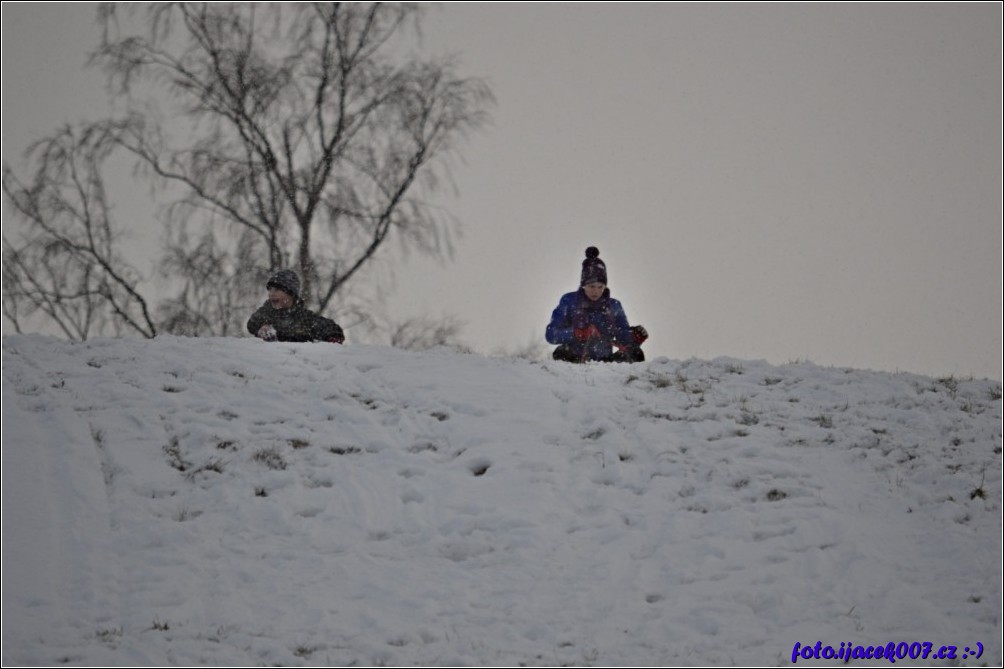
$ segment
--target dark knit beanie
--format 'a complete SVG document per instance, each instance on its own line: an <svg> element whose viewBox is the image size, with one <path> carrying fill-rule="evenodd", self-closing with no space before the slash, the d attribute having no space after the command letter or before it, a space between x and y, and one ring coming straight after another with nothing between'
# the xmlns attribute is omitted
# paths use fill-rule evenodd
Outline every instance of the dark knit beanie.
<svg viewBox="0 0 1004 669"><path fill-rule="evenodd" d="M300 288L300 282L296 273L291 270L281 270L272 275L267 284L267 288L275 287L285 292L295 298L299 298Z"/></svg>
<svg viewBox="0 0 1004 669"><path fill-rule="evenodd" d="M589 283L598 282L605 285L608 283L605 263L599 257L599 250L595 247L590 246L585 250L586 258L582 264L582 268L580 286L584 286Z"/></svg>

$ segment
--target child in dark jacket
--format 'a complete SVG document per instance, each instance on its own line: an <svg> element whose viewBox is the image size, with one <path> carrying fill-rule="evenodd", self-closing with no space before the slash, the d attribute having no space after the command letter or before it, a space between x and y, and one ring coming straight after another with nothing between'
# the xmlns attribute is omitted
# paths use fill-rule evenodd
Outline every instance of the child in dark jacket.
<svg viewBox="0 0 1004 669"><path fill-rule="evenodd" d="M639 362L645 360L641 345L649 336L642 326L630 326L621 303L612 297L607 286L607 274L605 264L599 257L599 250L595 247L588 247L582 266L579 290L562 296L546 330L547 342L558 346L552 356L556 360L580 363L590 361L623 362ZM620 349L614 353L614 347Z"/></svg>
<svg viewBox="0 0 1004 669"><path fill-rule="evenodd" d="M342 328L332 320L318 315L308 310L299 295L300 283L297 274L290 270L281 270L273 275L267 283L268 299L250 318L246 326L250 333L266 341L298 342L321 341L342 344L345 338Z"/></svg>

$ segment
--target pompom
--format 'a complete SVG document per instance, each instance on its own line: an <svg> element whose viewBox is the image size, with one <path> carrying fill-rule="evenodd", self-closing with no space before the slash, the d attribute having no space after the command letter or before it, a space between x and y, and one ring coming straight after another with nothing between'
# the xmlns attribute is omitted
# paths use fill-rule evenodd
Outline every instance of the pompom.
<svg viewBox="0 0 1004 669"><path fill-rule="evenodd" d="M586 249L585 254L587 258L591 259L599 257L599 249L593 246L591 246Z"/></svg>

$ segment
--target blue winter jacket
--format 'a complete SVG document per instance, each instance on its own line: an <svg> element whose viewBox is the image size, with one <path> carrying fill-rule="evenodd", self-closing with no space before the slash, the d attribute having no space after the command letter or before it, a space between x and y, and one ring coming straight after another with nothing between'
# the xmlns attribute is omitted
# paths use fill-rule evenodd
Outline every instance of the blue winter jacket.
<svg viewBox="0 0 1004 669"><path fill-rule="evenodd" d="M594 302L587 297L582 288L577 291L563 295L552 314L551 320L546 329L546 340L552 345L565 345L575 356L581 356L583 360L608 360L613 354L613 344L633 344L628 320L621 304L618 300L611 298L609 289L605 290L601 298ZM602 335L587 342L574 338L574 330L594 324Z"/></svg>

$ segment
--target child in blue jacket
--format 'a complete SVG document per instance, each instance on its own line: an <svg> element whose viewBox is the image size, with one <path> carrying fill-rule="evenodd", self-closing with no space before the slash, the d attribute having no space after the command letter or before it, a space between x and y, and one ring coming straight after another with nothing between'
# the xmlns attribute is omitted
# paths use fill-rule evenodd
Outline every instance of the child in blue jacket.
<svg viewBox="0 0 1004 669"><path fill-rule="evenodd" d="M580 363L590 361L623 362L639 362L646 359L640 345L649 337L643 326L631 327L620 302L611 297L607 284L607 274L605 264L599 257L599 250L595 247L588 247L583 263L579 290L562 296L546 330L546 341L557 346L552 356L556 360Z"/></svg>

